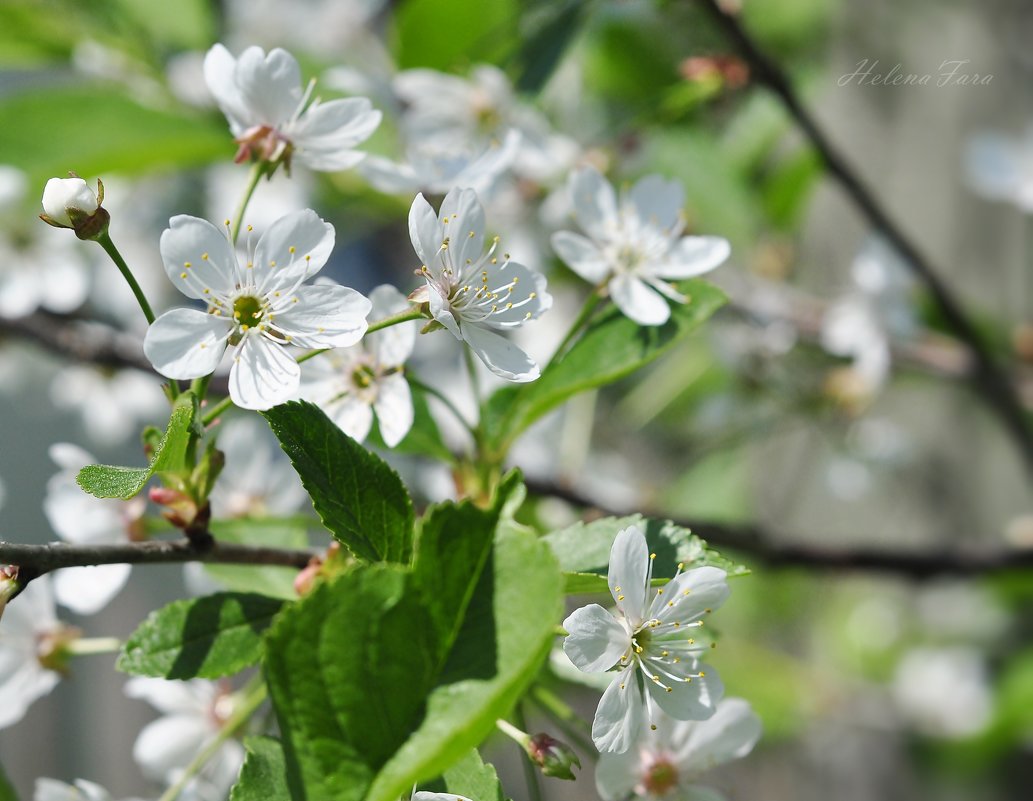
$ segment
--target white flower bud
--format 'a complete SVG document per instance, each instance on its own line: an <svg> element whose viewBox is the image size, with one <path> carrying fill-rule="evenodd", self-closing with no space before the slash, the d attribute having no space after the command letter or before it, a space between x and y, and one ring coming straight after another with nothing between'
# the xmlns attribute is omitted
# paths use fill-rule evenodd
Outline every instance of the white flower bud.
<svg viewBox="0 0 1033 801"><path fill-rule="evenodd" d="M88 217L94 214L99 206L98 198L82 178L75 177L65 179L53 178L48 181L43 192L42 203L46 215L56 223L71 228L75 228L70 212L80 218Z"/></svg>

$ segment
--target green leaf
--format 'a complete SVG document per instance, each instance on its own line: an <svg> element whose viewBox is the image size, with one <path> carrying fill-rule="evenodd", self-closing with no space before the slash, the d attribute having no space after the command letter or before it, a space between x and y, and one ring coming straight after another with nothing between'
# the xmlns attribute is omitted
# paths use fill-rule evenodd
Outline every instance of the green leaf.
<svg viewBox="0 0 1033 801"><path fill-rule="evenodd" d="M0 801L18 801L16 792L11 784L1 766L0 768Z"/></svg>
<svg viewBox="0 0 1033 801"><path fill-rule="evenodd" d="M445 772L443 776L447 791L477 801L505 801L505 796L494 766L483 762L480 755L476 749L472 749L469 753Z"/></svg>
<svg viewBox="0 0 1033 801"><path fill-rule="evenodd" d="M487 402L482 423L486 437L503 455L516 436L538 419L576 394L617 381L656 359L697 327L725 302L725 296L719 289L703 281L693 280L682 283L679 288L690 300L685 304L672 304L671 318L664 326L642 327L627 318L616 308L609 309L593 322L562 359L546 368L538 381L498 390Z"/></svg>
<svg viewBox="0 0 1033 801"><path fill-rule="evenodd" d="M307 524L304 518L280 519L239 519L211 521L209 531L218 542L287 548L303 548L308 545ZM297 594L294 589L294 581L298 574L297 568L266 565L236 565L203 563L205 571L215 580L234 592L255 593L287 600L297 600Z"/></svg>
<svg viewBox="0 0 1033 801"><path fill-rule="evenodd" d="M158 43L181 49L203 50L217 37L212 4L206 0L178 0L174 4L161 0L118 0L129 21L141 28Z"/></svg>
<svg viewBox="0 0 1033 801"><path fill-rule="evenodd" d="M493 732L496 720L507 715L535 677L553 644L555 623L563 616L562 578L547 546L532 534L504 524L497 533L490 571L486 569L468 606L467 618L448 660L452 666L467 665L471 677L437 687L427 700L427 714L419 727L381 771L368 794L367 801L392 801L417 782L440 774ZM483 669L493 653L495 667L489 672ZM494 647L486 635L494 633Z"/></svg>
<svg viewBox="0 0 1033 801"><path fill-rule="evenodd" d="M124 87L93 84L51 88L35 87L30 91L8 96L0 103L0 119L18 121L17 125L0 125L0 150L6 162L19 165L29 175L30 185L41 185L47 178L65 176L70 169L88 179L113 173L140 174L164 168L201 165L232 155L233 144L229 132L213 119L189 113L142 106L127 97Z"/></svg>
<svg viewBox="0 0 1033 801"><path fill-rule="evenodd" d="M196 412L196 401L193 393L187 392L179 396L173 408L168 426L147 467L141 468L101 465L87 465L80 470L76 479L79 486L86 492L99 498L116 498L128 500L138 494L155 473L183 471L185 464L186 453Z"/></svg>
<svg viewBox="0 0 1033 801"><path fill-rule="evenodd" d="M290 458L312 500L316 511L330 532L357 557L368 560L407 563L411 558L414 521L412 502L400 478L381 458L367 450L346 434L315 405L305 402L289 402L263 413L284 450Z"/></svg>
<svg viewBox="0 0 1033 801"><path fill-rule="evenodd" d="M514 30L519 14L519 3L515 0L494 0L488 3L481 0L409 0L397 7L392 15L394 24L392 49L399 69L425 67L446 71L464 71L469 65L484 62L497 62L503 48L507 47L510 40L506 35Z"/></svg>
<svg viewBox="0 0 1033 801"><path fill-rule="evenodd" d="M116 665L119 670L136 675L151 676L171 679L216 678L233 674L261 660L263 644L262 634L283 606L283 601L253 594L219 593L201 598L177 601L151 613L125 643Z"/></svg>
<svg viewBox="0 0 1033 801"><path fill-rule="evenodd" d="M515 85L519 92L537 93L545 86L575 38L580 32L587 5L581 0L548 0L548 2L539 2L536 10L537 22L533 29L524 32L520 48L516 56L518 75Z"/></svg>
<svg viewBox="0 0 1033 801"><path fill-rule="evenodd" d="M546 657L562 607L562 578L546 546L532 535L498 526L504 495L491 510L481 510L469 503L436 506L422 523L413 570L393 565L359 565L333 580L319 584L313 592L281 613L267 636L265 668L298 798L313 801L394 801L418 782L441 774L490 734L498 718L509 712Z"/></svg>
<svg viewBox="0 0 1033 801"><path fill-rule="evenodd" d="M292 797L288 784L285 758L281 743L274 738L263 736L249 736L244 739L246 755L238 780L231 791L229 801L291 801Z"/></svg>
<svg viewBox="0 0 1033 801"><path fill-rule="evenodd" d="M721 568L731 576L748 575L749 569L722 556L707 545L705 541L673 522L647 519L638 514L620 518L610 517L587 523L581 523L547 535L544 540L552 550L566 576L566 593L609 593L607 579L610 550L617 533L630 525L639 525L644 531L650 552L657 554L653 564L653 577L659 584L675 576L680 562L687 569L708 565Z"/></svg>

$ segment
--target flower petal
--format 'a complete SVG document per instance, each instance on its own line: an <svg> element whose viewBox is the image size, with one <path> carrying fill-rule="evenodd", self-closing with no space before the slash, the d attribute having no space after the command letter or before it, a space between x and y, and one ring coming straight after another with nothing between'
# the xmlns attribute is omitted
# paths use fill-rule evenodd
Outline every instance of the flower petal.
<svg viewBox="0 0 1033 801"><path fill-rule="evenodd" d="M242 408L260 411L265 410L291 399L297 391L300 383L300 367L283 346L260 335L247 335L239 348L229 375L229 389L233 403Z"/></svg>
<svg viewBox="0 0 1033 801"><path fill-rule="evenodd" d="M638 526L630 526L618 532L611 547L608 574L608 585L617 606L627 619L632 629L637 629L644 619L648 589L646 585L650 559L645 536Z"/></svg>
<svg viewBox="0 0 1033 801"><path fill-rule="evenodd" d="M302 99L301 78L300 68L295 58L283 49L275 48L268 55L259 47L253 46L246 49L237 60L234 72L234 78L243 100L256 122L276 126L287 121L296 111Z"/></svg>
<svg viewBox="0 0 1033 801"><path fill-rule="evenodd" d="M215 44L205 56L203 69L205 81L217 104L229 121L231 130L235 136L242 134L245 130L258 123L245 101L235 80L236 60L222 44Z"/></svg>
<svg viewBox="0 0 1033 801"><path fill-rule="evenodd" d="M346 98L323 103L314 102L290 128L288 134L295 146L294 158L300 163L315 170L332 171L347 169L357 165L366 155L352 148L370 137L382 120L382 112L373 109L369 100L365 98Z"/></svg>
<svg viewBox="0 0 1033 801"><path fill-rule="evenodd" d="M569 187L575 218L582 229L596 242L605 242L610 240L618 230L617 201L616 195L610 183L593 167L583 167L572 173L569 182Z"/></svg>
<svg viewBox="0 0 1033 801"><path fill-rule="evenodd" d="M80 615L91 615L101 610L118 594L125 585L131 572L131 564L109 564L67 568L57 571L54 580L54 589L57 602Z"/></svg>
<svg viewBox="0 0 1033 801"><path fill-rule="evenodd" d="M484 249L485 216L482 204L474 190L454 188L445 196L440 209L440 217L443 233L449 237L449 249L453 264L457 265L457 270L469 261L480 259Z"/></svg>
<svg viewBox="0 0 1033 801"><path fill-rule="evenodd" d="M582 278L591 283L598 284L610 273L611 267L597 246L589 239L579 234L566 231L559 231L552 235L551 243L554 250L563 262Z"/></svg>
<svg viewBox="0 0 1033 801"><path fill-rule="evenodd" d="M211 733L203 717L187 714L172 714L160 718L143 727L134 744L133 756L145 774L153 779L161 781L167 780L179 770L187 766L204 745Z"/></svg>
<svg viewBox="0 0 1033 801"><path fill-rule="evenodd" d="M690 681L666 682L670 690L649 680L645 682L654 702L664 713L678 720L705 720L713 715L718 703L724 695L724 686L716 672L707 665L700 665L703 677L693 677Z"/></svg>
<svg viewBox="0 0 1033 801"><path fill-rule="evenodd" d="M410 239L415 250L423 265L432 268L435 262L444 237L437 216L423 195L419 193L414 200L410 209L408 220Z"/></svg>
<svg viewBox="0 0 1033 801"><path fill-rule="evenodd" d="M605 752L601 754L595 770L596 788L603 801L623 801L633 796L634 791L640 780L639 772L641 759L638 749L630 749L622 753Z"/></svg>
<svg viewBox="0 0 1033 801"><path fill-rule="evenodd" d="M506 261L500 266L488 268L492 270L488 277L488 285L500 294L497 305L497 310L484 320L482 324L498 329L515 328L551 309L553 298L548 292L545 276L519 263L512 261Z"/></svg>
<svg viewBox="0 0 1033 801"><path fill-rule="evenodd" d="M370 300L351 288L335 285L312 285L299 287L291 296L283 298L282 303L275 307L272 319L273 326L289 336L292 344L312 348L347 347L355 344L362 338L367 328L366 318L371 308Z"/></svg>
<svg viewBox="0 0 1033 801"><path fill-rule="evenodd" d="M615 303L625 315L638 324L644 326L655 326L664 324L670 317L670 308L663 298L636 276L625 274L618 274L609 283L610 294Z"/></svg>
<svg viewBox="0 0 1033 801"><path fill-rule="evenodd" d="M225 233L206 220L186 215L178 215L170 218L169 227L162 234L160 240L160 252L167 275L175 287L186 296L197 299L208 300L213 296L224 297L232 292L237 282L238 261Z"/></svg>
<svg viewBox="0 0 1033 801"><path fill-rule="evenodd" d="M261 237L256 247L253 266L249 272L251 281L262 292L270 292L275 289L291 289L304 278L311 278L324 266L334 246L335 234L333 226L323 220L312 210L306 209L291 213L277 220Z"/></svg>
<svg viewBox="0 0 1033 801"><path fill-rule="evenodd" d="M716 712L709 719L695 723L683 723L678 725L692 728L686 732L688 736L676 738L679 745L674 755L679 764L686 772L697 773L716 765L746 756L752 749L761 736L763 724L745 699L729 698L718 704Z"/></svg>
<svg viewBox="0 0 1033 801"><path fill-rule="evenodd" d="M722 237L702 236L687 236L681 238L672 248L665 261L655 266L651 271L656 276L668 279L683 279L703 274L712 270L724 262L730 255L730 243Z"/></svg>
<svg viewBox="0 0 1033 801"><path fill-rule="evenodd" d="M673 228L679 221L679 216L684 203L684 189L680 182L666 179L658 175L648 175L636 182L627 197L641 222L652 227L667 231Z"/></svg>
<svg viewBox="0 0 1033 801"><path fill-rule="evenodd" d="M381 436L388 447L392 448L402 441L413 425L414 413L411 391L408 383L400 372L379 379L377 395L374 405Z"/></svg>
<svg viewBox="0 0 1033 801"><path fill-rule="evenodd" d="M650 608L649 617L658 619L662 622L677 621L683 624L696 621L712 610L721 606L731 593L726 581L727 575L725 571L712 566L704 566L689 570L680 574L665 587L663 595L656 596Z"/></svg>
<svg viewBox="0 0 1033 801"><path fill-rule="evenodd" d="M604 693L597 708L592 727L592 735L593 741L600 752L622 753L628 750L638 738L645 720L645 700L643 692L641 676L635 671L626 671L618 674Z"/></svg>
<svg viewBox="0 0 1033 801"><path fill-rule="evenodd" d="M217 368L224 352L232 324L227 318L193 309L179 308L164 313L148 328L144 341L144 353L157 371L168 378L177 379L191 379L210 374Z"/></svg>
<svg viewBox="0 0 1033 801"><path fill-rule="evenodd" d="M366 335L363 344L371 354L376 364L386 368L402 366L413 352L417 330L417 321L412 321L395 325ZM404 295L392 285L384 284L373 289L369 296L372 307L369 314L370 319L376 321L408 310L412 305Z"/></svg>
<svg viewBox="0 0 1033 801"><path fill-rule="evenodd" d="M631 647L631 637L627 628L618 621L613 615L598 604L590 604L574 611L562 624L568 634L563 641L563 651L577 668L585 672L604 672L615 666L621 658Z"/></svg>
<svg viewBox="0 0 1033 801"><path fill-rule="evenodd" d="M539 367L524 351L504 337L492 331L477 325L463 324L461 328L463 338L491 371L501 377L514 382L527 382L537 379L541 373Z"/></svg>
<svg viewBox="0 0 1033 801"><path fill-rule="evenodd" d="M372 426L373 418L373 409L369 404L353 396L349 395L334 402L327 411L330 417L340 429L358 442L363 442L367 437Z"/></svg>

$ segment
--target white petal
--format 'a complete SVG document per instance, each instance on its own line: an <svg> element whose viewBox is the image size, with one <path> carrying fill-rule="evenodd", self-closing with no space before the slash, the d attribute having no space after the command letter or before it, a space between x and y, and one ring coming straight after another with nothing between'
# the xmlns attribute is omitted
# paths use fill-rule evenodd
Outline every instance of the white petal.
<svg viewBox="0 0 1033 801"><path fill-rule="evenodd" d="M615 303L626 316L640 325L647 326L663 325L670 317L670 308L663 298L636 276L625 274L615 275L609 284L610 294Z"/></svg>
<svg viewBox="0 0 1033 801"><path fill-rule="evenodd" d="M33 702L50 693L60 680L60 674L41 667L33 657L31 662L22 664L20 669L0 680L0 729L9 727L22 719ZM6 626L6 614L4 623Z"/></svg>
<svg viewBox="0 0 1033 801"><path fill-rule="evenodd" d="M183 714L200 718L205 717L216 697L217 687L214 683L204 680L177 681L144 677L135 677L128 680L124 686L124 694L128 697L145 701L158 710L168 715Z"/></svg>
<svg viewBox="0 0 1033 801"><path fill-rule="evenodd" d="M227 318L192 309L178 308L164 313L149 327L144 340L144 353L157 371L168 378L177 379L192 379L211 374L218 366L224 352L232 324Z"/></svg>
<svg viewBox="0 0 1033 801"><path fill-rule="evenodd" d="M234 135L238 135L259 122L248 108L235 79L236 60L222 44L215 44L206 54L203 67L205 81L217 104L227 118Z"/></svg>
<svg viewBox="0 0 1033 801"><path fill-rule="evenodd" d="M428 303L431 316L453 334L456 339L463 340L463 334L448 302L442 295L435 284L428 278L427 289Z"/></svg>
<svg viewBox="0 0 1033 801"><path fill-rule="evenodd" d="M638 749L630 749L622 753L605 752L601 754L595 770L596 788L603 801L623 801L634 795L634 791L640 780L639 770L641 758Z"/></svg>
<svg viewBox="0 0 1033 801"><path fill-rule="evenodd" d="M591 283L598 284L610 273L610 266L597 246L589 239L581 235L566 231L559 231L552 235L551 243L554 250L563 262L582 278Z"/></svg>
<svg viewBox="0 0 1033 801"><path fill-rule="evenodd" d="M37 778L34 791L33 801L111 801L110 795L102 786L81 779L76 781L74 785L47 778Z"/></svg>
<svg viewBox="0 0 1033 801"><path fill-rule="evenodd" d="M143 728L134 744L133 757L147 776L157 780L166 780L178 769L184 768L201 749L210 733L209 727L204 719L193 715L175 714L159 718Z"/></svg>
<svg viewBox="0 0 1033 801"><path fill-rule="evenodd" d="M418 325L417 321L411 321L386 328L366 335L363 344L373 356L375 362L382 367L397 367L403 365L413 352ZM377 287L370 293L369 299L372 305L369 317L373 322L407 310L412 305L402 293L392 285L385 284Z"/></svg>
<svg viewBox="0 0 1033 801"><path fill-rule="evenodd" d="M640 221L652 227L667 231L673 228L679 221L679 214L684 204L684 190L680 182L667 180L658 175L649 175L639 180L630 191L628 198L635 210Z"/></svg>
<svg viewBox="0 0 1033 801"><path fill-rule="evenodd" d="M724 262L730 254L730 243L725 239L718 237L686 236L680 239L671 250L665 261L655 266L651 271L656 276L668 279L683 279L703 274L712 270Z"/></svg>
<svg viewBox="0 0 1033 801"><path fill-rule="evenodd" d="M590 604L576 610L564 620L563 627L568 633L563 642L563 651L575 666L584 672L602 672L611 669L631 647L631 637L626 627L600 605Z"/></svg>
<svg viewBox="0 0 1033 801"><path fill-rule="evenodd" d="M663 622L678 621L684 624L696 621L710 610L716 609L722 605L731 593L726 581L727 575L725 571L710 565L683 572L665 586L663 595L656 596L650 608L649 617L655 617Z"/></svg>
<svg viewBox="0 0 1033 801"><path fill-rule="evenodd" d="M611 238L617 227L617 201L615 192L609 182L593 167L584 167L572 173L569 183L575 218L583 230L593 239L599 242L604 242Z"/></svg>
<svg viewBox="0 0 1033 801"><path fill-rule="evenodd" d="M333 171L351 168L362 160L366 154L352 149L358 144L369 138L381 122L381 111L372 109L370 102L365 98L349 98L314 104L307 109L295 125L290 128L289 135L296 147L294 157L298 162L316 170Z"/></svg>
<svg viewBox="0 0 1033 801"><path fill-rule="evenodd" d="M697 773L716 765L746 756L760 738L762 731L761 721L744 699L730 698L718 704L717 710L711 718L700 722L679 724L686 727L685 736L677 738L678 746L675 757L686 772Z"/></svg>
<svg viewBox="0 0 1033 801"><path fill-rule="evenodd" d="M525 382L537 379L541 373L537 364L521 349L504 337L494 332L476 325L464 324L461 329L463 338L491 371L501 377L514 382Z"/></svg>
<svg viewBox="0 0 1033 801"><path fill-rule="evenodd" d="M712 716L724 693L724 686L716 672L708 665L700 665L700 672L705 673L702 678L695 677L689 682L670 682L671 692L651 681L647 681L648 690L657 706L666 714L678 720L704 720Z"/></svg>
<svg viewBox="0 0 1033 801"><path fill-rule="evenodd" d="M280 48L273 49L267 56L260 47L253 46L246 49L237 60L234 76L245 104L257 120L276 127L289 119L297 109L302 97L300 67L292 55Z"/></svg>
<svg viewBox="0 0 1033 801"><path fill-rule="evenodd" d="M178 215L170 219L170 227L163 232L160 239L160 250L164 266L170 280L179 291L191 298L206 299L210 296L202 290L208 288L213 295L224 296L231 293L237 281L237 260L225 231L221 231L206 220L186 215Z"/></svg>
<svg viewBox="0 0 1033 801"><path fill-rule="evenodd" d="M83 466L97 462L95 457L84 449L74 444L61 442L52 444L48 449L48 455L54 463L64 470L70 470L78 472Z"/></svg>
<svg viewBox="0 0 1033 801"><path fill-rule="evenodd" d="M493 141L490 146L476 158L466 164L450 179L445 180L449 188L456 186L466 186L483 193L490 190L498 177L511 167L518 153L522 139L521 134L514 129L508 129L501 143Z"/></svg>
<svg viewBox="0 0 1033 801"><path fill-rule="evenodd" d="M397 194L409 193L420 186L420 180L412 166L404 163L398 163L382 157L374 156L367 156L359 165L358 172L375 188L382 192Z"/></svg>
<svg viewBox="0 0 1033 801"><path fill-rule="evenodd" d="M511 286L512 290L501 296L496 309L483 323L493 328L504 329L518 327L530 320L535 319L552 307L553 298L548 292L545 276L532 270L521 264L513 261L508 261L499 266L491 268L488 278L489 285L493 287Z"/></svg>
<svg viewBox="0 0 1033 801"><path fill-rule="evenodd" d="M229 377L229 391L234 404L241 408L259 411L265 410L291 399L297 391L300 383L300 367L283 346L259 335L248 335L238 350Z"/></svg>
<svg viewBox="0 0 1033 801"><path fill-rule="evenodd" d="M369 404L353 396L347 396L333 404L333 410L330 416L340 429L358 442L363 442L368 435L372 425L373 417L373 409Z"/></svg>
<svg viewBox="0 0 1033 801"><path fill-rule="evenodd" d="M592 727L592 738L599 751L619 753L627 751L636 741L641 731L645 718L645 700L641 684L641 678L637 671L626 671L618 674L604 693L597 708Z"/></svg>
<svg viewBox="0 0 1033 801"><path fill-rule="evenodd" d="M54 580L54 591L58 603L81 615L91 615L101 610L121 591L128 579L131 571L131 564L110 564L67 568L57 571Z"/></svg>
<svg viewBox="0 0 1033 801"><path fill-rule="evenodd" d="M379 379L376 399L374 405L381 435L386 445L392 448L402 441L411 428L414 420L414 410L409 384L400 372Z"/></svg>
<svg viewBox="0 0 1033 801"><path fill-rule="evenodd" d="M290 336L292 344L313 348L346 347L356 344L363 336L367 328L366 318L371 308L370 300L351 288L335 285L313 285L300 287L279 307L274 316L274 326Z"/></svg>
<svg viewBox="0 0 1033 801"><path fill-rule="evenodd" d="M335 243L335 232L333 226L323 220L311 209L295 211L279 219L262 234L255 251L252 281L262 290L267 292L276 289L291 289L303 278L311 278L323 267L329 257Z"/></svg>
<svg viewBox="0 0 1033 801"><path fill-rule="evenodd" d="M410 209L408 220L409 231L412 244L423 265L430 267L434 265L440 247L443 241L443 234L437 216L422 194L418 193Z"/></svg>
<svg viewBox="0 0 1033 801"><path fill-rule="evenodd" d="M608 574L608 584L612 595L618 607L628 620L634 630L644 621L648 588L646 584L650 561L648 547L644 535L638 526L630 526L618 532L611 547Z"/></svg>
<svg viewBox="0 0 1033 801"><path fill-rule="evenodd" d="M485 213L475 190L454 188L447 194L442 203L440 211L441 222L448 221L441 230L449 237L449 247L453 263L457 265L465 265L468 259L472 261L480 257L484 249Z"/></svg>

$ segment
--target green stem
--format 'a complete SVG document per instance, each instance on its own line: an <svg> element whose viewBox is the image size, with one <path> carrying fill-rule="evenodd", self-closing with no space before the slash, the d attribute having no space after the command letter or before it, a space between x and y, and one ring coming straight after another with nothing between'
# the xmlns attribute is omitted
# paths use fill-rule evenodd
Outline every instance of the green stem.
<svg viewBox="0 0 1033 801"><path fill-rule="evenodd" d="M590 738L590 727L577 713L555 694L543 686L536 684L531 693L531 699L553 722L561 730L568 739L590 758L596 759L598 752Z"/></svg>
<svg viewBox="0 0 1033 801"><path fill-rule="evenodd" d="M111 239L109 233L105 231L95 239L107 253L122 274L129 285L148 323L153 323L155 319L152 309L135 277Z"/></svg>
<svg viewBox="0 0 1033 801"><path fill-rule="evenodd" d="M117 637L98 637L96 638L82 638L73 640L64 645L64 649L69 655L80 656L113 653L120 650L122 643Z"/></svg>
<svg viewBox="0 0 1033 801"><path fill-rule="evenodd" d="M528 793L529 801L539 801L543 799L538 768L532 760L525 747L522 762ZM522 707L518 704L513 714L516 724L526 732L527 726Z"/></svg>
<svg viewBox="0 0 1033 801"><path fill-rule="evenodd" d="M436 388L426 384L410 375L408 379L411 386L421 391L438 399L469 432L474 435L475 431L472 425L455 405L446 395Z"/></svg>
<svg viewBox="0 0 1033 801"><path fill-rule="evenodd" d="M247 207L260 180L266 173L268 166L266 162L257 162L252 166L247 185L239 203L232 222L231 235L231 241L235 244L238 238Z"/></svg>
<svg viewBox="0 0 1033 801"><path fill-rule="evenodd" d="M205 746L186 767L176 782L167 789L158 801L175 801L189 782L219 750L225 741L235 734L248 720L266 698L267 692L263 682L248 691L238 707L227 720L214 739Z"/></svg>
<svg viewBox="0 0 1033 801"><path fill-rule="evenodd" d="M527 732L523 731L507 721L503 719L497 719L496 724L497 728L521 746L522 748L526 748L527 744L530 740L530 736Z"/></svg>
<svg viewBox="0 0 1033 801"><path fill-rule="evenodd" d="M417 306L406 310L374 322L369 324L365 333L367 335L391 326L410 321L422 319L424 316ZM299 357L296 361L300 364L333 348L324 348L311 351Z"/></svg>
<svg viewBox="0 0 1033 801"><path fill-rule="evenodd" d="M202 418L202 422L205 426L209 425L223 413L232 407L233 403L231 397L225 397L204 414Z"/></svg>
<svg viewBox="0 0 1033 801"><path fill-rule="evenodd" d="M558 361L566 352L573 341L583 330L599 305L604 300L603 289L605 284L599 284L589 295L566 335L554 353L550 361L550 365Z"/></svg>

